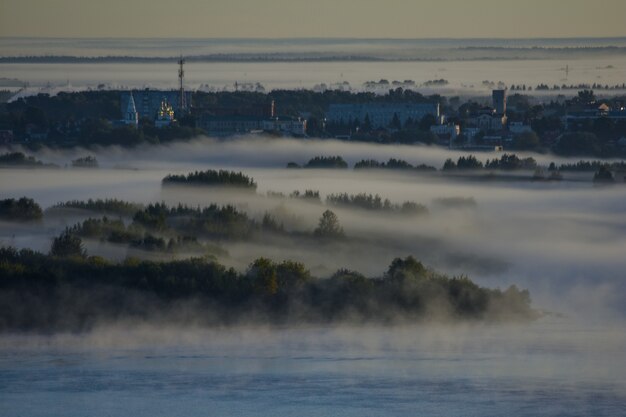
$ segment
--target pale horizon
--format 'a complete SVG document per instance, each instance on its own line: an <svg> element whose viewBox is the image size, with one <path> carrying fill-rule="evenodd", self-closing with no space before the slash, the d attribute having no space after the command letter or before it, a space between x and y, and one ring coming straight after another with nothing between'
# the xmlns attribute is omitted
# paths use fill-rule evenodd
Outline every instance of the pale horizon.
<svg viewBox="0 0 626 417"><path fill-rule="evenodd" d="M38 0L1 0L0 5L0 37L65 38L130 38L225 39L292 39L296 38L345 39L536 39L569 38L613 38L626 36L623 19L626 14L626 3L620 0L607 0L600 7L585 0L574 0L566 2L530 0L522 4L509 0L477 0L470 2L459 0L426 0L418 2L407 0L380 1L376 0L320 0L313 2L302 0L269 0L260 4L255 0L236 0L226 3L212 4L198 0L183 0L175 4L160 0L89 2L73 0L60 0L53 2Z"/></svg>

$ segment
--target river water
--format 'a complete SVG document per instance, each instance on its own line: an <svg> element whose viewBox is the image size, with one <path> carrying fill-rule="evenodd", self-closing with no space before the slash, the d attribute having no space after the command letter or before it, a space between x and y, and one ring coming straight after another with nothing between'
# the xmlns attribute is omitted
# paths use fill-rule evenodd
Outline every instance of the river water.
<svg viewBox="0 0 626 417"><path fill-rule="evenodd" d="M623 416L626 404L626 339L623 325L575 324L571 318L547 318L530 325L454 326L415 326L405 327L249 329L211 330L113 326L86 335L28 336L3 336L0 341L0 414L4 416L220 416L399 416L414 415L437 416Z"/></svg>

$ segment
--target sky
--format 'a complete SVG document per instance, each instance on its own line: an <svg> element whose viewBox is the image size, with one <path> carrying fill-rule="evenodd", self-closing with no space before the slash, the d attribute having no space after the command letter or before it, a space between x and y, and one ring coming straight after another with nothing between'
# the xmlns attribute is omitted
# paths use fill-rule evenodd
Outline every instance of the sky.
<svg viewBox="0 0 626 417"><path fill-rule="evenodd" d="M278 38L311 37L386 38L476 38L611 37L626 36L626 0L605 0L598 2L587 0L226 0L0 0L0 37L141 37L214 38Z"/></svg>

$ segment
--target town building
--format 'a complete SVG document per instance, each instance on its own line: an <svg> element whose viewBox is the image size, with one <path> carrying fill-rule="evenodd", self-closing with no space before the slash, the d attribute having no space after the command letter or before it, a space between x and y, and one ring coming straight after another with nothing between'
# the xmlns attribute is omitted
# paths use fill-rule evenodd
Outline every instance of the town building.
<svg viewBox="0 0 626 417"><path fill-rule="evenodd" d="M565 116L563 121L567 129L579 128L585 126L585 124L592 123L596 120L604 118L617 122L619 121L626 122L626 109L622 107L615 109L610 108L604 104L597 107L593 107L580 111L570 112Z"/></svg>
<svg viewBox="0 0 626 417"><path fill-rule="evenodd" d="M341 125L348 125L355 122L364 123L368 120L372 129L391 127L396 118L403 127L408 121L419 122L426 116L432 116L439 120L440 114L439 103L366 103L364 104L331 104L326 114L326 121L328 124Z"/></svg>
<svg viewBox="0 0 626 417"><path fill-rule="evenodd" d="M268 119L262 121L262 128L264 131L280 133L285 135L302 137L306 135L307 122L306 119L289 117L283 117L276 117Z"/></svg>
<svg viewBox="0 0 626 417"><path fill-rule="evenodd" d="M443 142L448 142L456 140L460 133L460 126L457 124L448 124L444 125L434 125L430 127L430 132L438 136L439 140Z"/></svg>
<svg viewBox="0 0 626 417"><path fill-rule="evenodd" d="M134 98L131 92L128 99L126 102L126 107L123 113L124 117L120 122L120 124L125 125L131 126L138 127L139 115L135 103Z"/></svg>
<svg viewBox="0 0 626 417"><path fill-rule="evenodd" d="M157 114L155 121L155 127L160 128L167 127L171 125L175 121L174 116L175 113L173 107L169 104L165 98L161 101L161 106Z"/></svg>
<svg viewBox="0 0 626 417"><path fill-rule="evenodd" d="M173 109L178 113L180 108L181 94L180 90L154 90L147 89L143 90L122 92L121 97L121 113L125 113L130 99L132 96L139 119L146 118L151 120L155 120L160 109L162 101L166 100ZM192 92L183 92L183 97L188 106L192 99ZM179 118L182 115L176 114Z"/></svg>

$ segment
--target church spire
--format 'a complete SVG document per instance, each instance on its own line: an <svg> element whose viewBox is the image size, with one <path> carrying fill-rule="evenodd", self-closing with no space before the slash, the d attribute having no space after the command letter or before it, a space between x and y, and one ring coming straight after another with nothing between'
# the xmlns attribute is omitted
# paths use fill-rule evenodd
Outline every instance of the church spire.
<svg viewBox="0 0 626 417"><path fill-rule="evenodd" d="M125 118L125 123L129 125L139 126L138 125L138 114L132 92L131 91L127 107Z"/></svg>

